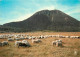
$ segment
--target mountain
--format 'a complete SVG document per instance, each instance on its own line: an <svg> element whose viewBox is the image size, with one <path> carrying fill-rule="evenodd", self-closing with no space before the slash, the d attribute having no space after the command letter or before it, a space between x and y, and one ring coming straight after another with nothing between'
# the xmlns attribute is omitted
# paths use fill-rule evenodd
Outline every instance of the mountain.
<svg viewBox="0 0 80 57"><path fill-rule="evenodd" d="M30 17L29 18L19 22L13 22L4 24L3 26L7 26L11 27L15 28L13 27L18 28L25 29L27 31L36 31L41 30L39 31L44 30L58 31L79 31L80 27L79 29L80 25L79 27L80 22L80 21L79 21L72 17L59 10L41 10L43 11L39 11L34 14Z"/></svg>

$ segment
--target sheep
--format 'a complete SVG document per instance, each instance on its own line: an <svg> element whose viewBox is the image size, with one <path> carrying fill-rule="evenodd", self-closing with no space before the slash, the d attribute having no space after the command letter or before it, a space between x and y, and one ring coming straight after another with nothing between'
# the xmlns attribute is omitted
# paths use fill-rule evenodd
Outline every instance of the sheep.
<svg viewBox="0 0 80 57"><path fill-rule="evenodd" d="M15 48L17 45L19 49L19 46L23 46L27 47L25 46L30 47L31 46L28 41L24 40L20 41L16 41L15 44Z"/></svg>
<svg viewBox="0 0 80 57"><path fill-rule="evenodd" d="M38 41L36 40L32 40L32 43L38 43Z"/></svg>
<svg viewBox="0 0 80 57"><path fill-rule="evenodd" d="M56 42L56 44L57 48L58 46L62 46L62 42Z"/></svg>
<svg viewBox="0 0 80 57"><path fill-rule="evenodd" d="M0 46L2 46L2 43L0 41Z"/></svg>
<svg viewBox="0 0 80 57"><path fill-rule="evenodd" d="M79 37L80 36L76 36L74 37L78 39Z"/></svg>
<svg viewBox="0 0 80 57"><path fill-rule="evenodd" d="M9 45L8 41L3 41L2 44L2 46Z"/></svg>
<svg viewBox="0 0 80 57"><path fill-rule="evenodd" d="M13 38L16 40L20 40L20 38Z"/></svg>
<svg viewBox="0 0 80 57"><path fill-rule="evenodd" d="M61 36L61 38L67 38L65 36Z"/></svg>
<svg viewBox="0 0 80 57"><path fill-rule="evenodd" d="M19 47L19 46L30 47L31 46L28 41L24 40L22 42L18 44L18 49Z"/></svg>
<svg viewBox="0 0 80 57"><path fill-rule="evenodd" d="M29 36L25 39L32 39L32 36Z"/></svg>
<svg viewBox="0 0 80 57"><path fill-rule="evenodd" d="M55 40L57 41L52 41L52 45L56 45L58 48L58 46L62 46L62 40Z"/></svg>
<svg viewBox="0 0 80 57"><path fill-rule="evenodd" d="M62 42L62 40L56 40L56 42Z"/></svg>
<svg viewBox="0 0 80 57"><path fill-rule="evenodd" d="M19 43L18 46L19 49L19 46L24 46L24 47L28 46L24 43Z"/></svg>
<svg viewBox="0 0 80 57"><path fill-rule="evenodd" d="M73 39L78 38L78 36L71 36L69 37Z"/></svg>
<svg viewBox="0 0 80 57"><path fill-rule="evenodd" d="M26 38L26 39L30 39L28 38L30 37L27 33Z"/></svg>
<svg viewBox="0 0 80 57"><path fill-rule="evenodd" d="M44 36L42 35L40 35L39 38L40 39L44 38Z"/></svg>
<svg viewBox="0 0 80 57"><path fill-rule="evenodd" d="M37 38L38 42L42 42L39 38L38 40Z"/></svg>
<svg viewBox="0 0 80 57"><path fill-rule="evenodd" d="M32 43L36 43L43 42L39 39L33 40L32 38Z"/></svg>
<svg viewBox="0 0 80 57"><path fill-rule="evenodd" d="M20 40L26 39L24 38L20 38Z"/></svg>
<svg viewBox="0 0 80 57"><path fill-rule="evenodd" d="M78 39L80 39L80 36L78 36Z"/></svg>
<svg viewBox="0 0 80 57"><path fill-rule="evenodd" d="M8 38L8 41L14 41L14 39L12 38Z"/></svg>
<svg viewBox="0 0 80 57"><path fill-rule="evenodd" d="M65 38L70 38L70 36L65 36Z"/></svg>
<svg viewBox="0 0 80 57"><path fill-rule="evenodd" d="M4 39L5 38L4 35L0 35L0 39Z"/></svg>
<svg viewBox="0 0 80 57"><path fill-rule="evenodd" d="M33 39L38 38L36 36L32 36Z"/></svg>
<svg viewBox="0 0 80 57"><path fill-rule="evenodd" d="M57 42L56 41L52 41L52 44L53 46L56 45Z"/></svg>
<svg viewBox="0 0 80 57"><path fill-rule="evenodd" d="M29 42L27 40L23 40L22 43L24 43L28 46L30 46Z"/></svg>
<svg viewBox="0 0 80 57"><path fill-rule="evenodd" d="M15 41L15 48L19 43L23 43L20 41Z"/></svg>

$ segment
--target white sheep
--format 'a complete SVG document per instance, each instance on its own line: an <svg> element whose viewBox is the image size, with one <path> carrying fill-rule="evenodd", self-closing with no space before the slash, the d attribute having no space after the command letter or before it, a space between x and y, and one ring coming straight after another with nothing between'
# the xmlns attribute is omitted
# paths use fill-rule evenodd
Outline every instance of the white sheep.
<svg viewBox="0 0 80 57"><path fill-rule="evenodd" d="M22 43L24 43L28 46L31 46L27 40L22 40Z"/></svg>
<svg viewBox="0 0 80 57"><path fill-rule="evenodd" d="M12 38L8 38L8 41L14 41L14 39Z"/></svg>
<svg viewBox="0 0 80 57"><path fill-rule="evenodd" d="M52 44L53 46L56 45L57 42L56 41L52 41Z"/></svg>
<svg viewBox="0 0 80 57"><path fill-rule="evenodd" d="M32 39L32 43L37 43L42 42L40 39Z"/></svg>
<svg viewBox="0 0 80 57"><path fill-rule="evenodd" d="M22 41L15 41L15 47L20 43L22 43Z"/></svg>
<svg viewBox="0 0 80 57"><path fill-rule="evenodd" d="M40 35L39 38L40 39L44 38L44 36L42 35Z"/></svg>
<svg viewBox="0 0 80 57"><path fill-rule="evenodd" d="M52 45L56 45L58 48L58 46L62 46L62 40L55 40L57 41L52 41Z"/></svg>
<svg viewBox="0 0 80 57"><path fill-rule="evenodd" d="M56 40L56 42L62 42L62 40Z"/></svg>
<svg viewBox="0 0 80 57"><path fill-rule="evenodd" d="M20 38L13 38L16 40L20 40Z"/></svg>
<svg viewBox="0 0 80 57"><path fill-rule="evenodd" d="M26 39L24 38L18 38L21 40Z"/></svg>
<svg viewBox="0 0 80 57"><path fill-rule="evenodd" d="M57 48L58 46L62 46L62 42L56 42L56 44Z"/></svg>
<svg viewBox="0 0 80 57"><path fill-rule="evenodd" d="M21 46L26 46L30 47L31 46L27 40L24 40L20 41L15 41L15 47L18 46L18 47Z"/></svg>
<svg viewBox="0 0 80 57"><path fill-rule="evenodd" d="M2 46L9 45L8 41L3 41L2 44Z"/></svg>
<svg viewBox="0 0 80 57"><path fill-rule="evenodd" d="M0 46L2 46L2 43L0 41Z"/></svg>

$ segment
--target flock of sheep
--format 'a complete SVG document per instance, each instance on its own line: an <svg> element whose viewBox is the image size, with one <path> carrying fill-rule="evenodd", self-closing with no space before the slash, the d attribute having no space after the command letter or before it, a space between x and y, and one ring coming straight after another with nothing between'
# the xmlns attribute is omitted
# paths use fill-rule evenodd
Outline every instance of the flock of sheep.
<svg viewBox="0 0 80 57"><path fill-rule="evenodd" d="M0 42L0 46L10 45L9 44L8 40L9 41L14 41L15 39L15 48L16 46L20 47L18 46L30 47L31 46L29 42L26 40L24 39L31 39L32 43L38 43L42 42L41 39L46 38L52 37L65 38L74 38L72 39L76 38L80 38L80 36L70 36L56 35L45 35L35 36L31 36L27 34L1 34L0 37L0 39L7 39L7 41L4 41ZM57 41L52 41L52 45L55 46L53 45L58 46L62 46L62 40L55 40ZM21 40L23 41L20 41Z"/></svg>

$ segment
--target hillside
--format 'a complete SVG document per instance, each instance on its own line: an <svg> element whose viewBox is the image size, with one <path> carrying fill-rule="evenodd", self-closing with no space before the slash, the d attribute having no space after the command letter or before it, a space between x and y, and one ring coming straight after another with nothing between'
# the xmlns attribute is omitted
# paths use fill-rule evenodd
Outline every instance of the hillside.
<svg viewBox="0 0 80 57"><path fill-rule="evenodd" d="M58 31L79 31L79 26L80 28L79 24L80 22L74 18L70 16L59 10L41 10L43 11L39 11L34 14L29 18L19 22L13 22L5 24L2 26L7 26L15 28L13 27L18 28L26 29L26 31L40 31L45 30Z"/></svg>

